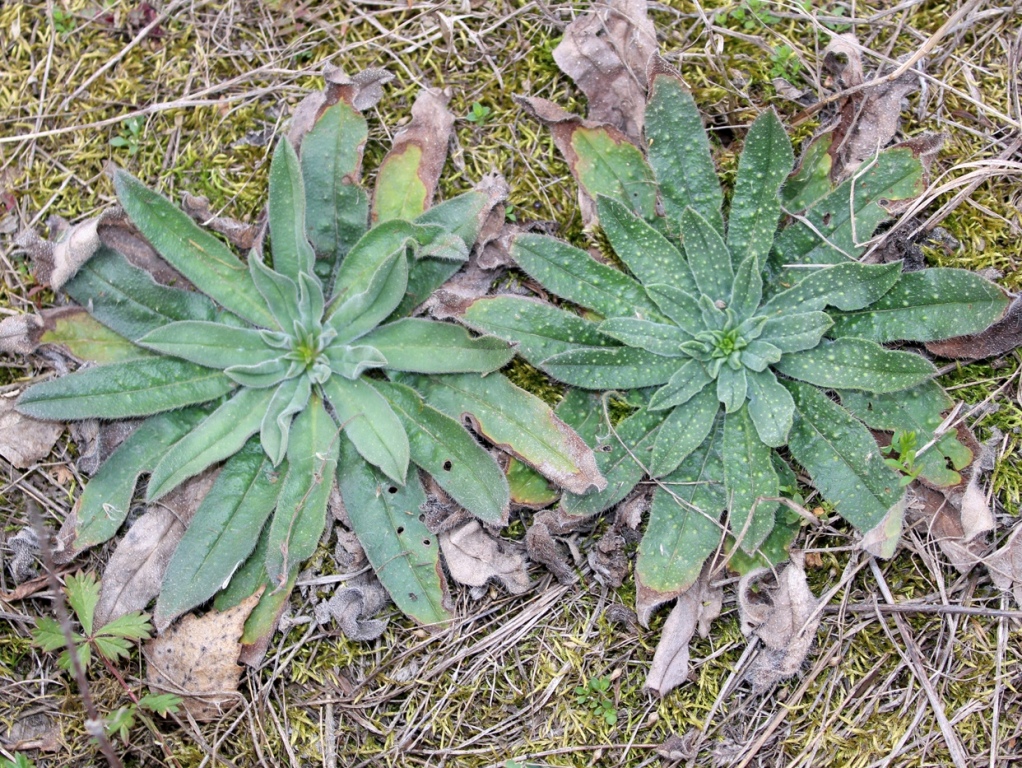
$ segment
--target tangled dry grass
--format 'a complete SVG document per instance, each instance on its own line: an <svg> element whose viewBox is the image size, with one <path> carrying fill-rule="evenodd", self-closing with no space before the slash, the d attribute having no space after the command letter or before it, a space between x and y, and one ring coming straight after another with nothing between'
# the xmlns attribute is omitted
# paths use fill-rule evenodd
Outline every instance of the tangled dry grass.
<svg viewBox="0 0 1022 768"><path fill-rule="evenodd" d="M310 622L312 603L331 575L314 572L302 584L288 622L260 668L245 675L247 705L206 726L180 719L137 724L119 748L126 764L194 766L498 766L508 760L556 766L683 764L757 766L1008 766L1022 759L1022 613L977 570L961 576L949 566L925 530L909 530L896 558L880 563L852 551L846 533L826 528L803 541L814 592L834 590L809 661L797 677L759 697L741 679L751 655L731 609L694 648L692 681L661 701L641 690L660 627L642 630L627 616L631 586L609 591L588 577L568 588L537 572L534 590L514 599L493 592L479 603L462 594L457 623L432 636L395 618L380 641L359 645ZM522 117L510 98L518 92L544 96L571 108L580 98L550 58L562 29L585 5L526 0L492 2L175 0L163 3L52 1L0 5L0 314L28 312L54 298L36 285L11 236L56 214L73 219L96 213L113 199L105 165L112 160L173 196L184 190L209 196L214 209L248 221L257 217L273 139L326 62L353 70L384 66L397 76L371 120L373 138L387 139L422 86L450 87L454 113L468 116L475 101L493 110L484 122L459 121L443 194L463 190L493 167L509 178L517 217L555 219L568 235L580 235L573 183L543 130ZM998 270L1009 290L1022 286L1022 24L1021 3L978 0L831 3L695 2L651 3L663 53L681 68L717 137L726 145L757 111L772 103L805 139L827 112L820 53L835 32L855 32L869 67L913 68L923 85L903 111L903 134L939 130L947 136L929 191L902 220L920 229L941 225L962 247L927 254L939 264ZM28 641L35 616L49 615L54 594L41 582L29 590L0 571L0 756L23 752L39 765L86 766L101 760L84 729L81 699L72 681ZM970 406L994 396L998 408L976 411L971 425L994 453L989 488L1002 538L1014 523L1022 500L1020 358L1014 351L997 359L950 369L943 383ZM10 541L26 524L26 500L39 504L49 526L58 527L81 484L70 439L45 462L20 471L0 458L0 505L8 564L14 552ZM611 726L575 696L574 689L605 677L618 722ZM102 713L124 703L124 686L108 672L95 672L88 686ZM24 362L4 359L0 395L14 393L34 373ZM120 672L135 690L142 675L137 657ZM98 571L107 553L101 549L72 567ZM142 118L137 136L125 121Z"/></svg>

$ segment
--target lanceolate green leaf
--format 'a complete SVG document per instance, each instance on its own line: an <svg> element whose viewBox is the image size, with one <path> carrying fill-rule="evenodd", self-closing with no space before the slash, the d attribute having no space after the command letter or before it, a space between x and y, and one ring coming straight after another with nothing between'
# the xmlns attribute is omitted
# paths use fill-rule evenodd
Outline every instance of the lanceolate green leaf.
<svg viewBox="0 0 1022 768"><path fill-rule="evenodd" d="M198 226L182 211L161 195L147 188L125 172L118 170L113 177L118 198L132 222L159 253L165 259L188 279L225 308L258 326L273 327L274 320L249 275L247 268L221 241Z"/></svg>
<svg viewBox="0 0 1022 768"><path fill-rule="evenodd" d="M105 325L128 339L135 340L146 333L167 323L182 320L214 320L217 310L213 303L201 294L157 284L149 273L132 265L122 254L102 246L63 289L80 305L90 308L91 314Z"/></svg>
<svg viewBox="0 0 1022 768"><path fill-rule="evenodd" d="M348 439L352 442L362 457L381 470L394 481L402 485L405 481L410 458L408 439L400 420L380 393L365 379L350 380L334 375L323 386L323 391Z"/></svg>
<svg viewBox="0 0 1022 768"><path fill-rule="evenodd" d="M165 627L178 616L204 602L226 585L236 570L250 556L258 538L252 532L260 531L276 504L281 484L278 476L257 442L251 439L248 444L228 461L200 505L175 551L167 570L154 614L154 622L159 629Z"/></svg>
<svg viewBox="0 0 1022 768"><path fill-rule="evenodd" d="M696 581L707 557L719 546L723 533L720 516L727 505L727 498L723 488L724 470L721 459L721 421L698 447L691 452L676 470L659 481L650 510L650 518L639 547L636 563L637 605L640 615L683 592Z"/></svg>
<svg viewBox="0 0 1022 768"><path fill-rule="evenodd" d="M538 398L517 387L499 373L484 378L466 374L431 377L408 377L408 381L423 395L429 404L455 419L469 418L476 432L514 455L566 489L584 494L593 487L602 488L606 482L597 470L592 450Z"/></svg>
<svg viewBox="0 0 1022 768"><path fill-rule="evenodd" d="M573 350L558 354L541 362L540 367L560 381L586 389L638 388L658 385L668 381L679 365L679 358L666 358L640 348L623 346L603 348Z"/></svg>
<svg viewBox="0 0 1022 768"><path fill-rule="evenodd" d="M682 357L681 345L691 340L691 336L674 325L629 318L610 318L599 325L600 332L633 347L638 347L658 355L670 357Z"/></svg>
<svg viewBox="0 0 1022 768"><path fill-rule="evenodd" d="M707 137L699 111L691 95L684 87L679 76L675 72L659 71L651 78L645 118L645 133L648 143L648 155L660 189L666 214L670 220L677 221L685 208L691 206L722 235L724 230L721 208L723 197Z"/></svg>
<svg viewBox="0 0 1022 768"><path fill-rule="evenodd" d="M793 421L794 413L794 404L788 391L778 381L774 373L768 369L761 372L750 372L748 376L749 400L748 404L749 414L761 441L771 447L780 447L786 444Z"/></svg>
<svg viewBox="0 0 1022 768"><path fill-rule="evenodd" d="M368 227L369 203L368 195L357 183L367 132L366 119L347 103L341 101L325 111L302 141L301 160L306 196L306 231L316 251L323 260L324 268L316 271L323 277L331 272Z"/></svg>
<svg viewBox="0 0 1022 768"><path fill-rule="evenodd" d="M763 286L759 258L754 255L745 259L737 268L734 282L727 305L734 313L739 321L743 321L752 317L760 305Z"/></svg>
<svg viewBox="0 0 1022 768"><path fill-rule="evenodd" d="M760 440L747 408L742 408L724 418L723 455L725 483L730 506L730 528L744 550L751 553L762 544L773 527L777 502L765 500L778 497L778 479L771 461L771 450Z"/></svg>
<svg viewBox="0 0 1022 768"><path fill-rule="evenodd" d="M428 206L428 190L419 173L423 152L421 147L412 143L408 143L395 152L389 153L380 166L372 206L372 217L374 221L381 222L412 219L421 214Z"/></svg>
<svg viewBox="0 0 1022 768"><path fill-rule="evenodd" d="M598 312L606 317L638 317L644 319L657 319L661 316L658 308L646 295L641 285L620 271L597 262L584 252L558 240L542 235L524 234L516 237L511 249L512 258L527 272L560 297Z"/></svg>
<svg viewBox="0 0 1022 768"><path fill-rule="evenodd" d="M269 581L279 587L284 585L293 569L314 553L326 523L326 510L333 478L338 463L340 436L338 427L327 412L320 397L314 394L307 407L295 418L288 446L287 463L287 474L280 483L280 493L269 531L266 566Z"/></svg>
<svg viewBox="0 0 1022 768"><path fill-rule="evenodd" d="M1006 294L998 286L974 273L963 270L932 268L904 274L900 282L873 304L853 312L837 314L830 334L834 336L851 336L885 342L897 340L931 341L980 332L1001 317L1009 304Z"/></svg>
<svg viewBox="0 0 1022 768"><path fill-rule="evenodd" d="M288 380L282 383L273 391L273 395L268 404L260 426L260 445L273 466L279 465L286 454L293 417L307 407L311 394L311 385L308 377L300 376Z"/></svg>
<svg viewBox="0 0 1022 768"><path fill-rule="evenodd" d="M374 274L369 284L361 292L349 294L329 318L329 325L336 330L338 343L352 341L376 327L379 323L390 315L405 296L409 271L408 261L402 249L398 249L384 260Z"/></svg>
<svg viewBox="0 0 1022 768"><path fill-rule="evenodd" d="M284 137L279 140L271 161L269 176L268 215L274 266L275 271L297 282L299 273L313 274L315 255L306 235L306 206L305 191L299 159L288 139Z"/></svg>
<svg viewBox="0 0 1022 768"><path fill-rule="evenodd" d="M571 131L570 145L577 157L573 169L577 176L580 186L595 200L598 195L603 195L627 205L635 214L649 219L655 214L656 188L652 172L639 149L625 138L620 132L602 126L591 128L580 126Z"/></svg>
<svg viewBox="0 0 1022 768"><path fill-rule="evenodd" d="M667 417L656 436L648 470L651 477L662 477L674 471L684 459L704 442L711 430L720 407L716 393L711 387L705 387L682 407L674 408Z"/></svg>
<svg viewBox="0 0 1022 768"><path fill-rule="evenodd" d="M698 297L688 293L675 286L662 283L656 283L645 286L648 296L654 301L661 311L687 333L694 335L704 330L704 326L700 320L700 309Z"/></svg>
<svg viewBox="0 0 1022 768"><path fill-rule="evenodd" d="M440 373L489 372L501 368L513 357L513 352L505 342L493 337L472 338L461 326L418 318L405 318L379 327L359 339L360 343L372 346L385 356L388 369L419 373Z"/></svg>
<svg viewBox="0 0 1022 768"><path fill-rule="evenodd" d="M75 420L89 418L121 419L148 415L213 400L231 391L235 384L221 372L172 358L142 359L92 368L33 386L20 397L16 405L19 411L35 418L54 420Z"/></svg>
<svg viewBox="0 0 1022 768"><path fill-rule="evenodd" d="M253 249L248 260L249 271L255 285L262 296L281 330L289 333L293 329L295 321L300 320L298 286L295 280L277 272L265 265L258 249Z"/></svg>
<svg viewBox="0 0 1022 768"><path fill-rule="evenodd" d="M661 410L683 405L705 388L712 381L699 361L689 359L682 363L672 375L666 386L659 389L654 393L649 406L652 410Z"/></svg>
<svg viewBox="0 0 1022 768"><path fill-rule="evenodd" d="M871 305L890 290L902 278L901 263L869 265L846 261L832 266L824 266L788 271L787 278L796 281L791 287L775 295L766 302L760 312L765 315L774 316L797 312L801 313L822 310L828 305L844 310L855 310Z"/></svg>
<svg viewBox="0 0 1022 768"><path fill-rule="evenodd" d="M843 338L830 342L826 342L815 348L785 355L775 366L778 371L788 376L825 388L854 389L880 393L897 391L920 384L935 375L936 368L924 358L914 353L885 349L875 342L853 338Z"/></svg>
<svg viewBox="0 0 1022 768"><path fill-rule="evenodd" d="M563 309L529 298L506 295L476 300L467 309L461 319L473 329L516 343L517 353L535 365L559 353L586 347L617 346L614 342L597 331L595 324Z"/></svg>
<svg viewBox="0 0 1022 768"><path fill-rule="evenodd" d="M124 362L150 356L153 354L104 326L85 310L80 308L66 308L54 316L47 317L44 331L40 338L41 343L61 346L78 359L103 365L113 363Z"/></svg>
<svg viewBox="0 0 1022 768"><path fill-rule="evenodd" d="M642 283L667 282L691 293L696 291L695 281L682 253L659 232L616 200L601 196L597 200L599 221L615 253Z"/></svg>
<svg viewBox="0 0 1022 768"><path fill-rule="evenodd" d="M750 256L765 260L773 243L780 213L779 189L793 168L794 158L791 145L783 126L774 111L770 110L759 117L749 129L739 163L738 174L732 199L728 225L727 242L736 266Z"/></svg>
<svg viewBox="0 0 1022 768"><path fill-rule="evenodd" d="M885 464L875 441L866 428L845 410L814 388L795 382L786 382L794 399L797 415L789 439L789 449L796 461L805 468L824 497L835 504L839 513L861 531L868 531L878 524L903 495L898 476Z"/></svg>
<svg viewBox="0 0 1022 768"><path fill-rule="evenodd" d="M234 327L212 322L196 321L181 321L166 325L150 332L137 341L140 345L167 355L188 360L199 365L222 369L235 365L248 366L266 362L279 356L281 351L272 348L265 343L259 331L254 329Z"/></svg>
<svg viewBox="0 0 1022 768"><path fill-rule="evenodd" d="M816 311L797 314L777 315L769 318L763 326L760 340L771 344L783 353L788 353L815 348L833 323L828 314Z"/></svg>
<svg viewBox="0 0 1022 768"><path fill-rule="evenodd" d="M168 448L200 422L207 413L200 408L190 408L153 415L131 433L99 468L84 488L76 509L76 525L73 546L77 552L106 541L114 535L128 515L138 478L143 474L151 471Z"/></svg>
<svg viewBox="0 0 1022 768"><path fill-rule="evenodd" d="M692 208L685 208L680 217L680 224L689 265L700 294L709 297L712 301L726 303L730 301L734 276L733 258L719 232L714 228Z"/></svg>
<svg viewBox="0 0 1022 768"><path fill-rule="evenodd" d="M507 523L509 508L509 490L507 480L493 459L459 422L429 406L411 389L402 385L379 382L376 385L394 409L408 434L411 460L434 477L438 484L457 502L487 524L502 525Z"/></svg>
<svg viewBox="0 0 1022 768"><path fill-rule="evenodd" d="M215 463L233 455L257 432L272 394L272 390L262 389L242 389L210 415L198 426L172 446L152 471L147 490L147 501L152 502L160 498L184 481Z"/></svg>
<svg viewBox="0 0 1022 768"><path fill-rule="evenodd" d="M377 576L401 611L427 625L439 624L451 619L437 540L419 519L426 497L418 478L414 473L404 487L398 487L362 460L350 445L344 445L338 476L339 488L354 531L362 544Z"/></svg>

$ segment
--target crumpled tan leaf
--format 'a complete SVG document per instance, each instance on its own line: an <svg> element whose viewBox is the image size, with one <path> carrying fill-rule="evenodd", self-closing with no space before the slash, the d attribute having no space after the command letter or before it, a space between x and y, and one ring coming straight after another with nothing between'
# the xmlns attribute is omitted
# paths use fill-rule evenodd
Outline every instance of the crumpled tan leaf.
<svg viewBox="0 0 1022 768"><path fill-rule="evenodd" d="M646 97L646 68L649 60L657 50L656 29L647 15L647 0L601 0L593 4L593 10L579 17L566 28L562 40L553 51L553 58L563 72L573 79L586 96L588 103L587 118L595 122L606 123L620 129L636 144L641 143Z"/></svg>
<svg viewBox="0 0 1022 768"><path fill-rule="evenodd" d="M596 579L602 584L614 588L620 587L628 573L630 560L627 553L627 545L636 543L640 537L637 531L644 514L649 508L651 494L648 489L641 487L616 506L614 523L597 542L595 546L587 555L587 559Z"/></svg>
<svg viewBox="0 0 1022 768"><path fill-rule="evenodd" d="M14 409L13 400L6 398L0 398L0 455L18 469L24 469L47 457L58 439L64 430L64 424L57 422L43 421L23 415Z"/></svg>
<svg viewBox="0 0 1022 768"><path fill-rule="evenodd" d="M449 573L455 581L473 588L473 597L481 597L491 580L498 581L510 594L521 594L528 590L531 584L526 567L526 559L523 549L519 544L491 536L478 521L473 519L454 529L442 532L438 536L441 548Z"/></svg>
<svg viewBox="0 0 1022 768"><path fill-rule="evenodd" d="M388 624L388 620L371 618L389 603L389 595L373 574L367 572L351 579L338 588L330 598L319 603L313 611L318 624L325 624L332 620L337 622L345 636L354 641L371 641L382 635Z"/></svg>
<svg viewBox="0 0 1022 768"><path fill-rule="evenodd" d="M1005 591L1012 591L1016 604L1022 606L1022 525L1017 525L1004 545L985 559L985 565L995 586Z"/></svg>
<svg viewBox="0 0 1022 768"><path fill-rule="evenodd" d="M151 689L156 692L177 694L183 698L183 707L197 722L216 720L243 700L237 689L243 669L238 663L241 647L240 640L246 619L259 601L261 590L236 606L224 612L212 610L200 617L190 613L164 632L145 644L144 652L147 663L146 678Z"/></svg>
<svg viewBox="0 0 1022 768"><path fill-rule="evenodd" d="M211 210L209 200L205 197L183 193L182 198L182 209L202 227L215 231L223 235L230 243L243 250L249 250L255 245L263 229L260 225L247 223L228 217L217 215Z"/></svg>
<svg viewBox="0 0 1022 768"><path fill-rule="evenodd" d="M382 86L394 78L391 74L382 69L370 68L349 77L342 69L327 64L323 73L325 84L324 90L307 95L294 110L287 137L295 147L299 146L306 133L314 126L322 112L342 100L358 111L362 111L372 108L383 96Z"/></svg>
<svg viewBox="0 0 1022 768"><path fill-rule="evenodd" d="M129 612L143 609L158 593L171 558L187 526L215 479L216 470L208 470L186 482L149 507L143 515L133 523L117 546L108 563L102 579L100 599L95 612L95 626L99 627Z"/></svg>
<svg viewBox="0 0 1022 768"><path fill-rule="evenodd" d="M864 161L872 157L892 140L898 130L902 99L919 88L919 74L910 70L893 81L880 83L872 87L856 91L840 101L836 120L824 130L833 132L833 140L830 151L833 161L831 176L834 181L841 181L851 176ZM824 68L831 73L838 91L863 85L864 75L860 46L854 35L848 33L834 37L825 49Z"/></svg>
<svg viewBox="0 0 1022 768"><path fill-rule="evenodd" d="M701 637L707 637L711 622L720 614L723 602L723 592L720 586L712 584L709 568L705 568L695 584L679 596L664 625L646 680L646 688L661 697L687 680L689 672L689 644L697 630Z"/></svg>
<svg viewBox="0 0 1022 768"><path fill-rule="evenodd" d="M738 591L738 603L742 631L746 636L758 638L764 647L751 664L748 674L755 690L762 692L777 682L795 674L802 665L815 639L815 634L822 615L817 610L820 601L809 590L804 569L804 558L801 552L792 550L789 562L775 579L773 572L767 569L755 569L740 580Z"/></svg>
<svg viewBox="0 0 1022 768"><path fill-rule="evenodd" d="M530 560L545 565L563 585L576 582L577 578L574 568L578 563L574 558L569 559L555 537L565 537L592 523L592 518L568 515L558 508L543 510L536 515L531 526L527 529L525 540L527 553Z"/></svg>
<svg viewBox="0 0 1022 768"><path fill-rule="evenodd" d="M67 223L56 217L50 219L51 230L55 231L56 240L51 241L42 239L38 234L31 230L22 231L15 239L15 244L29 252L35 265L37 279L41 282L49 285L56 291L63 287L94 254L101 245L98 228L101 220L109 214L104 213L97 217L91 218L72 226L63 226Z"/></svg>

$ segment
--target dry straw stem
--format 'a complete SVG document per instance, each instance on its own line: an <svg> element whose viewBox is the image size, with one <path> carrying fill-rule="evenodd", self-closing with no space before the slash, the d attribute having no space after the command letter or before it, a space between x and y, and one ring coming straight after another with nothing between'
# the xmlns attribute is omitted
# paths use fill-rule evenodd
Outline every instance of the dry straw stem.
<svg viewBox="0 0 1022 768"><path fill-rule="evenodd" d="M494 594L478 603L460 594L459 620L437 637L425 637L396 618L377 643L355 644L310 621L314 604L329 594L321 584L307 587L263 666L246 679L248 705L218 724L164 723L165 740L180 765L496 766L511 758L558 766L658 764L652 747L673 734L704 734L694 765L954 765L953 742L976 764L997 768L1018 759L1022 722L1015 675L1022 658L1017 614L978 572L961 577L946 567L924 532L909 532L903 552L880 568L893 603L872 611L880 587L870 568L859 568L829 603L804 673L760 698L739 681L727 683L747 648L730 605L708 639L693 644L693 682L660 701L641 691L663 617L647 632L624 620L634 586L604 591L583 567L583 585L567 589L541 577L533 591L515 599ZM383 65L397 77L371 121L371 142L393 134L420 86L451 86L453 111L463 118L476 100L494 111L482 126L460 119L442 195L465 189L493 167L509 178L517 217L555 219L568 235L583 241L572 181L545 132L518 113L512 94L539 95L581 112L580 98L549 56L564 26L588 5L523 0L476 2L169 2L149 20L130 17L138 2L11 3L0 8L0 266L0 307L19 312L53 298L37 288L10 235L55 213L76 221L107 206L113 197L104 168L112 160L171 196L186 191L210 197L212 211L254 222L260 210L272 141L325 62L355 70ZM744 125L772 104L807 138L827 111L780 98L771 83L772 56L788 45L803 68L788 78L813 101L834 97L819 70L820 53L837 32L855 32L874 78L912 67L924 86L902 113L905 137L934 129L949 137L934 169L934 187L903 220L910 229L944 226L963 248L932 256L940 265L999 269L1008 288L1022 287L1019 66L1022 53L1019 2L883 3L762 3L776 20L745 25L732 14L742 3L669 1L653 7L661 51L682 70L719 144L718 166L729 175ZM82 726L80 693L26 639L33 619L51 610L41 593L19 599L7 570L0 574L0 739L3 756L52 737L56 753L27 752L41 765L82 766L98 762ZM999 434L993 500L1002 525L1012 522L1022 500L1022 470L1017 459L1022 421L1014 356L955 368L944 380L971 407L1007 385L977 428L982 440ZM26 525L25 499L37 500L51 529L60 524L80 483L66 440L50 460L23 473L0 463L0 512L8 535ZM826 512L802 544L819 558L807 571L814 593L824 594L851 563L850 540ZM613 728L574 701L574 687L618 671L610 692L620 719ZM101 714L123 705L121 686L101 670L89 684ZM139 725L132 732L132 760L157 766L164 759L154 737ZM136 155L109 146L132 115L145 120ZM0 394L11 393L39 371L6 358ZM109 552L103 549L79 565L99 572ZM906 652L906 635L923 661ZM905 629L887 622L897 610ZM136 661L126 679L141 677Z"/></svg>

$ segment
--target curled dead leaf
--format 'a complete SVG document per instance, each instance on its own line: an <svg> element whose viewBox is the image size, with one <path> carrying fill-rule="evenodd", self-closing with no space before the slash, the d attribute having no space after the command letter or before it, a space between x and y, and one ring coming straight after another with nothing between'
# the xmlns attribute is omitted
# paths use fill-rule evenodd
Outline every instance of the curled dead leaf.
<svg viewBox="0 0 1022 768"><path fill-rule="evenodd" d="M383 96L382 86L393 79L393 75L381 69L370 68L349 77L342 69L327 65L323 73L325 84L324 90L307 95L294 110L288 134L288 138L295 147L299 146L306 133L311 129L323 111L342 100L360 112L372 108Z"/></svg>
<svg viewBox="0 0 1022 768"><path fill-rule="evenodd" d="M795 674L802 665L814 641L821 615L817 610L820 602L809 589L806 578L802 553L792 550L789 562L776 578L770 570L760 569L751 572L741 579L738 590L738 602L742 631L747 636L759 638L764 648L751 664L748 674L756 691L762 692L777 682Z"/></svg>
<svg viewBox="0 0 1022 768"><path fill-rule="evenodd" d="M313 611L318 624L325 624L332 620L337 622L345 636L354 641L369 641L378 638L385 630L388 624L388 620L372 618L389 603L389 595L372 573L364 573L343 584L330 599L320 602Z"/></svg>
<svg viewBox="0 0 1022 768"><path fill-rule="evenodd" d="M64 424L57 422L43 421L26 416L15 410L12 399L0 398L0 455L18 469L24 469L45 458L50 454L57 440L64 431Z"/></svg>
<svg viewBox="0 0 1022 768"><path fill-rule="evenodd" d="M1012 591L1016 604L1022 606L1022 525L1017 525L1004 545L985 559L985 564L995 586L1005 591Z"/></svg>
<svg viewBox="0 0 1022 768"><path fill-rule="evenodd" d="M701 637L706 637L711 623L720 613L723 601L722 587L711 583L709 569L705 567L700 577L688 590L680 594L664 625L646 681L646 688L661 697L686 681L689 674L689 644L697 630Z"/></svg>
<svg viewBox="0 0 1022 768"><path fill-rule="evenodd" d="M974 360L1003 355L1022 345L1022 295L1014 299L1001 319L980 333L934 342L925 343L927 350L933 354L950 359Z"/></svg>
<svg viewBox="0 0 1022 768"><path fill-rule="evenodd" d="M498 581L510 594L522 594L532 585L526 570L526 557L520 546L514 542L503 540L488 534L478 521L473 519L454 529L440 533L438 537L443 555L451 576L457 582L483 591L491 580Z"/></svg>
<svg viewBox="0 0 1022 768"><path fill-rule="evenodd" d="M563 72L573 79L586 96L589 120L611 125L623 132L637 145L641 140L644 121L646 90L646 65L657 50L656 28L648 17L646 0L605 0L593 4L593 10L580 16L568 25L561 41L553 52L553 58Z"/></svg>
<svg viewBox="0 0 1022 768"><path fill-rule="evenodd" d="M530 560L541 563L547 567L562 584L571 584L577 580L573 562L565 556L564 550L554 536L565 536L592 522L589 518L567 515L559 509L548 510L538 513L527 531L525 539L527 553Z"/></svg>
<svg viewBox="0 0 1022 768"><path fill-rule="evenodd" d="M203 722L217 719L243 700L237 689L243 669L238 663L242 648L240 641L246 620L259 601L261 590L236 606L223 612L213 610L200 617L190 613L166 631L145 644L144 652L147 663L146 678L151 689L156 692L175 694L183 698L183 706L196 721Z"/></svg>
<svg viewBox="0 0 1022 768"><path fill-rule="evenodd" d="M218 215L211 210L209 200L204 197L184 193L182 197L182 209L202 226L222 234L230 243L243 250L250 250L259 238L262 227L258 225L242 222L232 218Z"/></svg>

